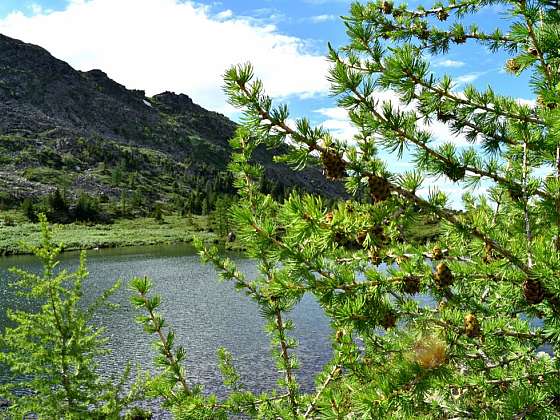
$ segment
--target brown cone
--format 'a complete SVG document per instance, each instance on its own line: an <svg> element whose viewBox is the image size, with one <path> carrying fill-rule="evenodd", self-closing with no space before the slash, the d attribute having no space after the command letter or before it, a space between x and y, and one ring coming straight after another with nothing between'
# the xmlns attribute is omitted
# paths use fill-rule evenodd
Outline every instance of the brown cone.
<svg viewBox="0 0 560 420"><path fill-rule="evenodd" d="M440 247L435 246L432 250L432 258L435 260L442 260L443 258L443 253Z"/></svg>
<svg viewBox="0 0 560 420"><path fill-rule="evenodd" d="M382 322L382 326L387 330L396 326L396 317L395 313L391 310L388 310L385 314L383 319Z"/></svg>
<svg viewBox="0 0 560 420"><path fill-rule="evenodd" d="M403 278L403 290L405 293L413 295L414 294L419 293L420 289L420 278L416 276L412 275L410 275Z"/></svg>
<svg viewBox="0 0 560 420"><path fill-rule="evenodd" d="M376 202L384 201L389 197L391 188L389 182L385 179L381 177L375 176L370 176L368 180L369 187L371 196L373 201Z"/></svg>
<svg viewBox="0 0 560 420"><path fill-rule="evenodd" d="M555 109L557 105L556 104L551 102L547 103L545 103L545 101L543 97L539 95L537 98L536 102L539 107L545 109L543 108L551 109L549 110Z"/></svg>
<svg viewBox="0 0 560 420"><path fill-rule="evenodd" d="M377 265L381 264L382 260L378 253L374 248L370 248L370 249L368 252L368 256L373 265Z"/></svg>
<svg viewBox="0 0 560 420"><path fill-rule="evenodd" d="M516 73L521 69L521 65L514 59L510 59L506 61L505 68L508 72L515 74Z"/></svg>
<svg viewBox="0 0 560 420"><path fill-rule="evenodd" d="M528 279L523 283L523 293L526 300L528 304L533 305L541 303L544 299L545 295L545 291L541 284L538 280Z"/></svg>
<svg viewBox="0 0 560 420"><path fill-rule="evenodd" d="M449 286L453 283L453 275L451 271L445 263L440 263L436 266L436 270L433 276L437 287L441 288Z"/></svg>
<svg viewBox="0 0 560 420"><path fill-rule="evenodd" d="M382 11L386 14L390 14L391 13L393 9L393 5L389 2L385 0L385 1L382 2L381 7Z"/></svg>
<svg viewBox="0 0 560 420"><path fill-rule="evenodd" d="M465 35L459 35L454 38L455 43L460 44L462 44L466 42L467 38Z"/></svg>
<svg viewBox="0 0 560 420"><path fill-rule="evenodd" d="M449 16L448 12L447 11L442 9L443 10L439 10L436 15L439 20L442 21L446 21Z"/></svg>
<svg viewBox="0 0 560 420"><path fill-rule="evenodd" d="M483 259L484 262L488 263L494 260L494 256L493 247L491 243L490 242L486 242L485 247L485 253Z"/></svg>
<svg viewBox="0 0 560 420"><path fill-rule="evenodd" d="M464 319L464 323L465 333L468 337L472 338L476 337L480 335L480 326L479 322L474 314L467 314Z"/></svg>
<svg viewBox="0 0 560 420"><path fill-rule="evenodd" d="M343 178L346 174L346 165L341 155L334 152L328 151L322 152L321 159L323 164L326 177L334 180Z"/></svg>
<svg viewBox="0 0 560 420"><path fill-rule="evenodd" d="M367 237L367 232L365 231L360 231L356 236L356 242L362 247Z"/></svg>

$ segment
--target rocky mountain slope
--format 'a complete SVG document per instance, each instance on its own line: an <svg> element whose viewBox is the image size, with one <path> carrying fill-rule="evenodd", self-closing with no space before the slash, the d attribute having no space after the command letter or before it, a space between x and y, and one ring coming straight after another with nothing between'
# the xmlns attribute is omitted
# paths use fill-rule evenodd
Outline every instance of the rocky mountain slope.
<svg viewBox="0 0 560 420"><path fill-rule="evenodd" d="M74 195L82 191L110 200L132 195L141 196L149 201L169 201L174 196L186 196L195 190L202 191L211 183L217 188L228 183L225 172L230 153L228 140L234 133L235 123L222 115L205 109L194 103L187 95L166 92L147 98L144 91L130 90L112 80L102 70L76 71L66 63L55 58L42 48L0 35L0 198L5 202L16 203L26 197L40 197L59 187ZM343 192L341 185L326 181L318 167L296 173L281 165L273 164L271 151L259 150L256 159L266 166L267 178L272 181L273 187L283 189L295 186L329 196L337 196Z"/></svg>

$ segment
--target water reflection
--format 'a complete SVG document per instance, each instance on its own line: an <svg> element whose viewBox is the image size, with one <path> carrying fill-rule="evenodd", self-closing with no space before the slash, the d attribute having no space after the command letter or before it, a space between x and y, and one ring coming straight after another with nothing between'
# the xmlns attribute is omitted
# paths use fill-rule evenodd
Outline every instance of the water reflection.
<svg viewBox="0 0 560 420"><path fill-rule="evenodd" d="M210 265L201 265L192 247L185 245L113 249L88 252L88 269L90 276L85 286L85 301L91 301L118 278L123 279L124 287L111 299L121 305L117 310L97 313L95 323L106 327L112 354L101 362L104 374L118 374L128 360L145 368L151 367L154 352L150 344L151 340L133 320L137 313L128 300L131 293L125 285L133 276L150 276L154 281L154 291L162 296L163 304L161 310L169 324L175 328L177 343L186 346L188 376L192 382L202 384L208 392L225 393L217 367L216 348L223 346L231 351L242 379L250 389L258 392L274 388L278 373L269 351L269 339L263 329L265 322L259 315L257 306L245 295L234 290L231 284L218 282L215 270ZM329 336L331 332L328 322L320 307L311 296L306 296L288 316L296 322L294 334L300 344L297 351L301 366L298 376L305 390L313 390L313 377L330 358L331 352ZM12 276L6 273L7 268L14 265L37 272L41 270L38 261L32 256L14 256L0 259L0 329L6 325L5 308L30 307L29 303L18 297L6 286ZM233 254L233 259L245 274L255 273L254 262ZM62 256L62 267L73 269L78 265L78 253L69 253Z"/></svg>

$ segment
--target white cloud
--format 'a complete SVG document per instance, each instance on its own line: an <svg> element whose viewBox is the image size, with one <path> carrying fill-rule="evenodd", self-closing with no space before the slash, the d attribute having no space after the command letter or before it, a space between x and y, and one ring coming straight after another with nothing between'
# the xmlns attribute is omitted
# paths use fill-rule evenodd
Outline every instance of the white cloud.
<svg viewBox="0 0 560 420"><path fill-rule="evenodd" d="M352 125L348 117L348 112L344 108L336 107L330 108L323 108L313 111L326 118L322 121L321 125L331 133L335 138L349 142L352 142L353 136L359 132L356 127Z"/></svg>
<svg viewBox="0 0 560 420"><path fill-rule="evenodd" d="M330 119L343 120L348 120L348 112L346 109L339 107L333 107L331 108L323 108L315 110L315 112L327 117Z"/></svg>
<svg viewBox="0 0 560 420"><path fill-rule="evenodd" d="M462 75L455 78L455 82L456 82L460 85L462 85L470 83L474 81L479 78L483 73L478 72L480 73L471 73Z"/></svg>
<svg viewBox="0 0 560 420"><path fill-rule="evenodd" d="M337 17L335 15L329 14L321 14L323 15L318 15L309 17L308 20L312 22L313 23L321 23L335 20Z"/></svg>
<svg viewBox="0 0 560 420"><path fill-rule="evenodd" d="M443 60L439 60L434 62L434 66L438 67L453 68L458 68L463 67L466 63L462 61L447 59Z"/></svg>
<svg viewBox="0 0 560 420"><path fill-rule="evenodd" d="M290 22L291 18L282 13L277 9L271 7L269 8L264 8L252 9L245 14L240 17L254 23L258 25L270 24L274 25L283 22Z"/></svg>
<svg viewBox="0 0 560 420"><path fill-rule="evenodd" d="M527 106L531 108L534 108L536 105L536 99L514 98L518 104Z"/></svg>
<svg viewBox="0 0 560 420"><path fill-rule="evenodd" d="M549 166L540 166L538 167L537 167L532 171L531 176L535 178L545 179L546 177L550 175L554 175L557 169Z"/></svg>
<svg viewBox="0 0 560 420"><path fill-rule="evenodd" d="M224 20L232 17L233 16L233 12L231 10L227 9L216 14L215 17L216 19L221 20L223 19Z"/></svg>
<svg viewBox="0 0 560 420"><path fill-rule="evenodd" d="M347 112L344 108L336 107L330 108L323 108L315 110L314 112L326 117L321 124L324 128L329 129L334 136L342 140L351 141L354 135L358 133L357 128L351 124ZM425 124L421 119L417 124L418 128L430 132L434 141L432 147L440 145L449 141L459 148L470 145L465 136L461 134L453 134L450 128L447 124L437 120L432 120L431 124ZM377 108L381 109L382 105L387 102L391 103L394 109L399 109L402 111L409 111L414 110L415 102L405 106L400 100L396 92L388 90L376 91L373 96L377 101Z"/></svg>
<svg viewBox="0 0 560 420"><path fill-rule="evenodd" d="M468 141L465 135L461 134L453 134L450 127L445 123L438 120L434 120L429 124L420 123L418 124L419 128L430 132L434 141L429 145L432 147L441 145L445 143L451 143L460 148L474 144ZM476 144L477 140L473 143Z"/></svg>
<svg viewBox="0 0 560 420"><path fill-rule="evenodd" d="M304 40L280 33L275 26L235 15L228 9L212 15L212 8L189 1L173 0L71 0L65 10L49 13L42 11L30 17L16 11L0 21L0 33L42 46L55 56L70 63L75 68L85 71L99 67L112 78L130 88L146 90L149 96L166 90L186 93L203 106L224 112L232 111L225 104L225 99L221 90L223 73L230 65L249 61L253 63L257 73L263 80L268 93L273 96L301 95L308 96L328 92L329 86L326 80L329 65L323 57L310 53Z"/></svg>

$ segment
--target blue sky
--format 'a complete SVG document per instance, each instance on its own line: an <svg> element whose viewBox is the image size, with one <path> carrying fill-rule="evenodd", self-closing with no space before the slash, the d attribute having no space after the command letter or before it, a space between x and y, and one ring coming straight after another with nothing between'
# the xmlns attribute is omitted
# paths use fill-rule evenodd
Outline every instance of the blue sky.
<svg viewBox="0 0 560 420"><path fill-rule="evenodd" d="M327 42L339 47L346 42L345 28L338 17L347 13L350 0L228 0L220 1L138 0L3 0L0 4L0 33L43 46L56 57L66 61L79 70L102 69L112 78L130 88L143 89L149 96L165 90L186 93L203 106L226 114L235 119L238 114L226 104L221 88L221 76L229 65L250 60L273 97L288 104L294 118L306 115L315 123L321 123L341 137L350 138L353 131L344 114L329 95L325 75L328 67L324 59ZM527 100L533 100L527 78L519 79L505 73L502 68L507 55L496 55L469 43L452 49L446 57L432 57L433 71L438 75L449 73L457 82L458 91L468 82L482 88L489 84L500 93ZM506 25L501 9L493 6L475 18L466 19L488 29ZM439 186L456 196L460 190L459 186L439 181ZM434 136L442 141L449 137L445 127L435 127Z"/></svg>

